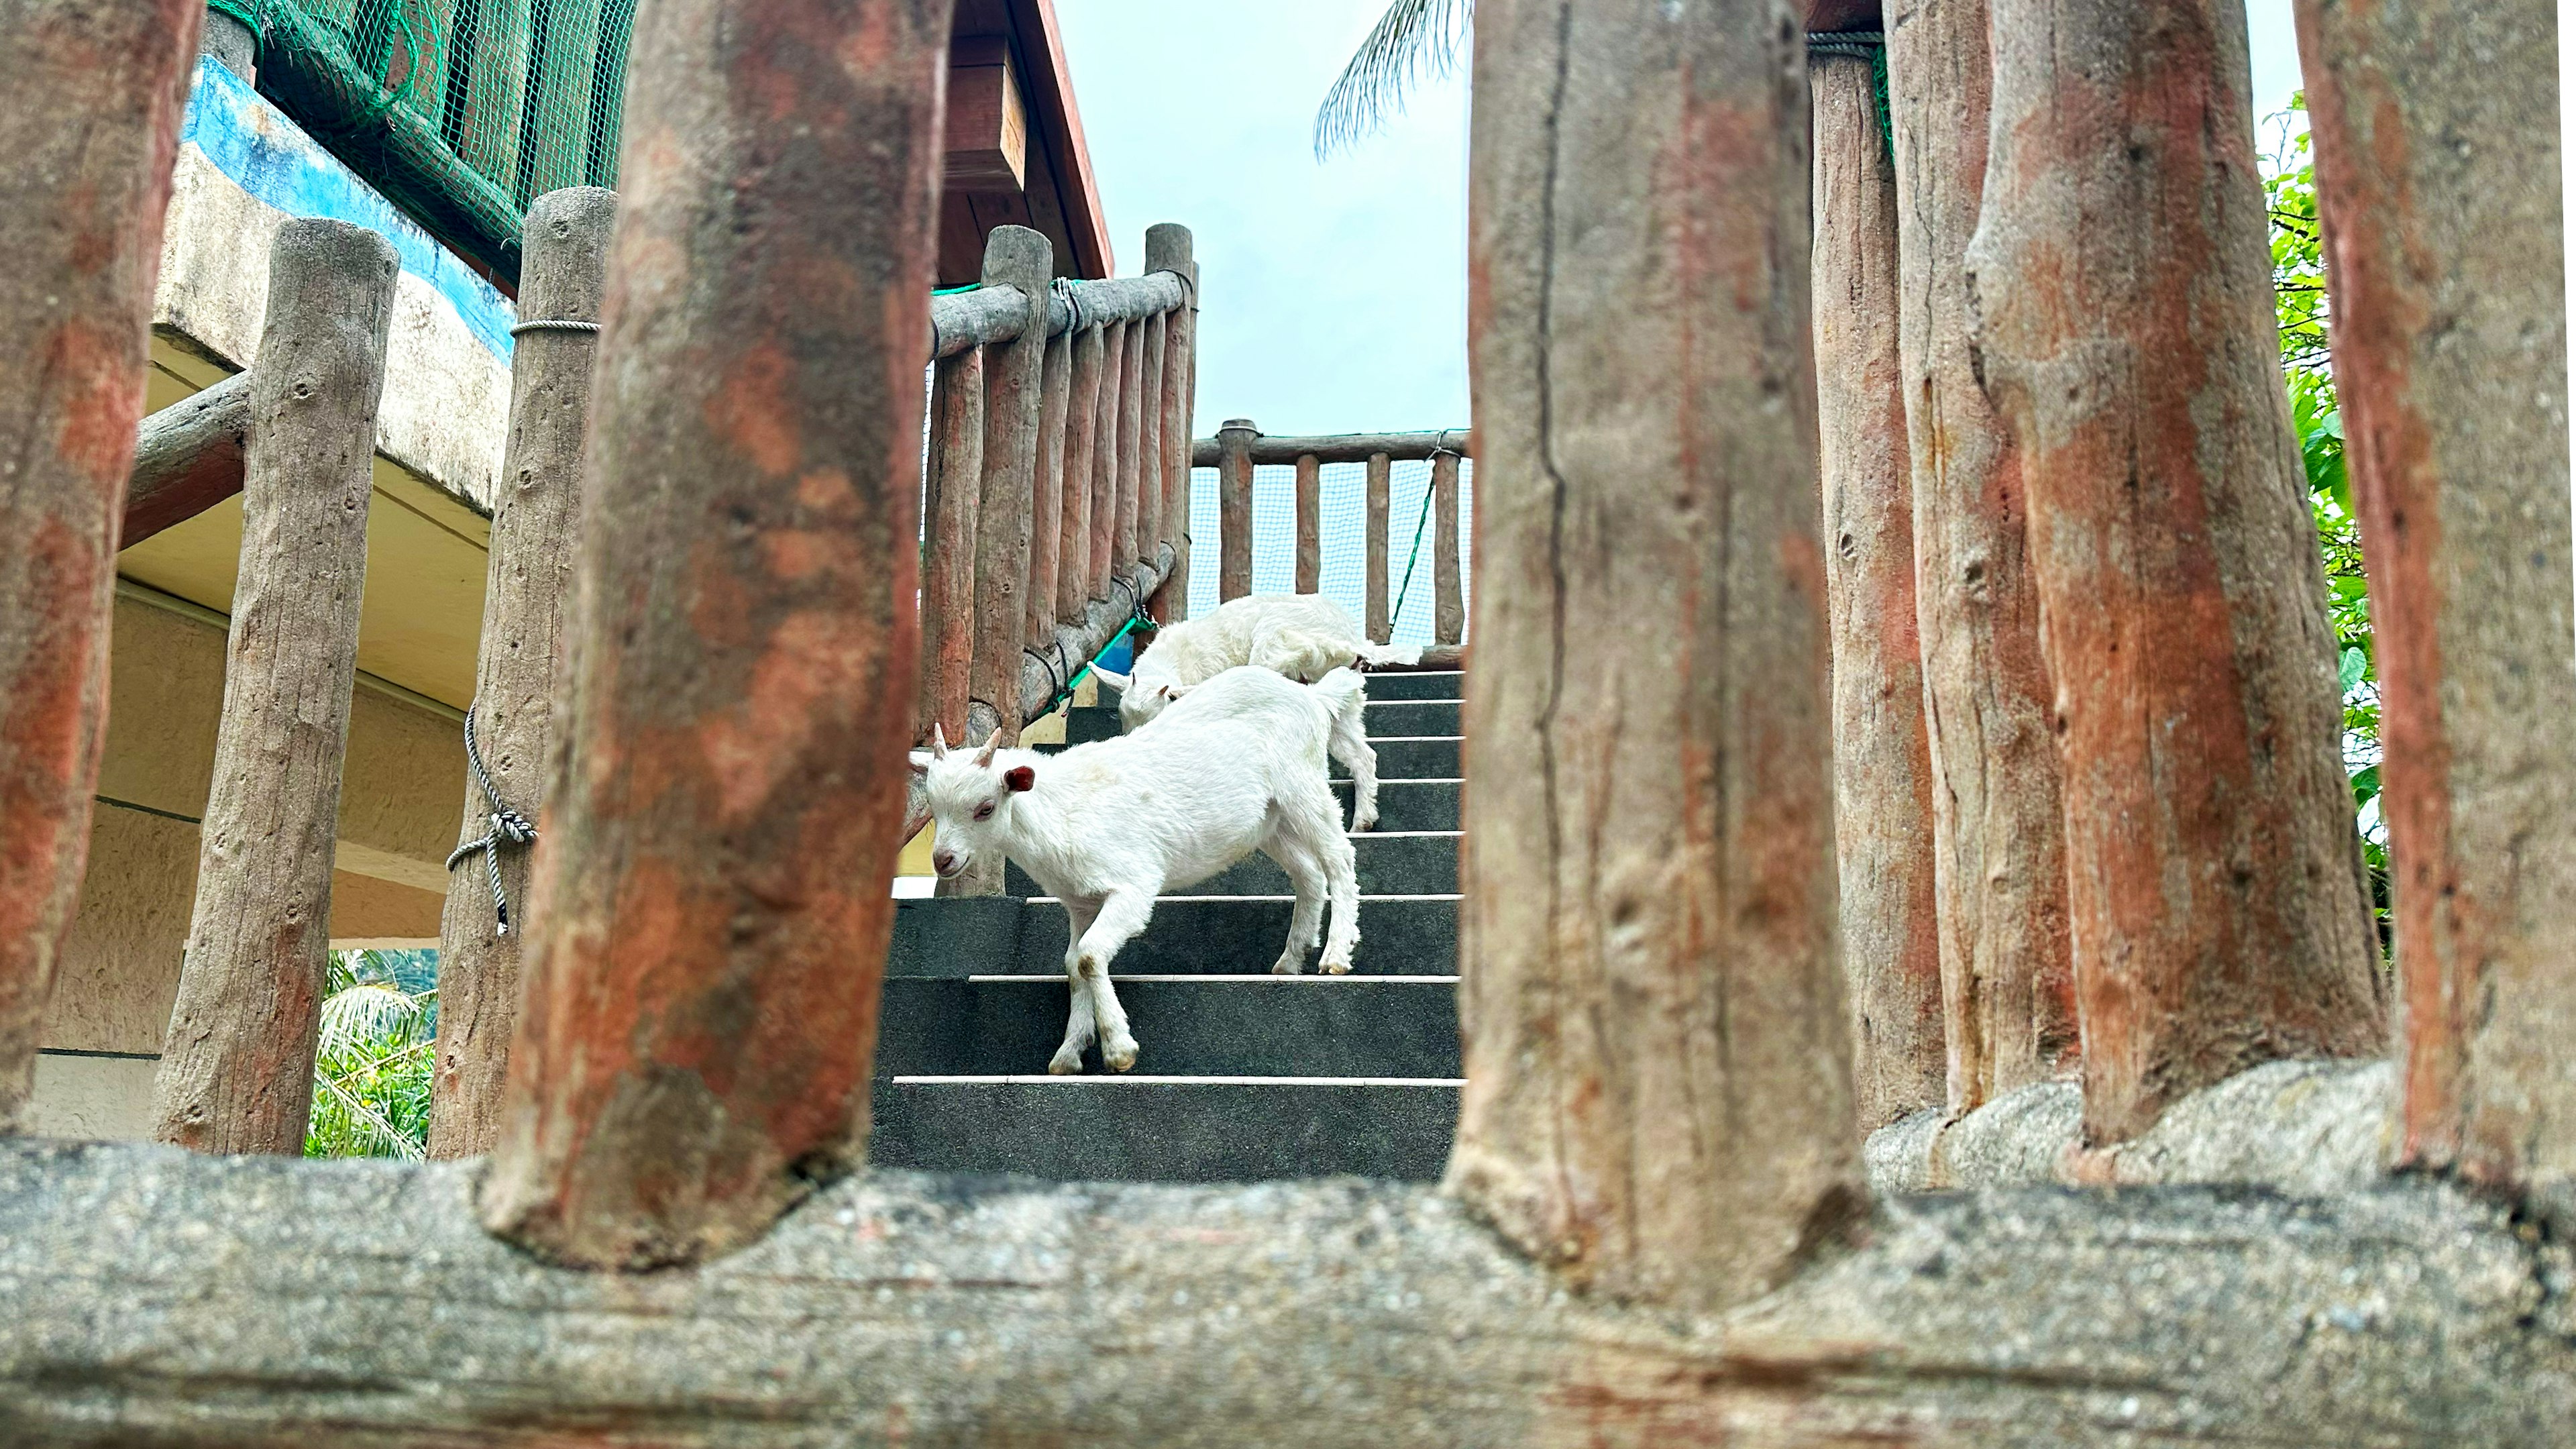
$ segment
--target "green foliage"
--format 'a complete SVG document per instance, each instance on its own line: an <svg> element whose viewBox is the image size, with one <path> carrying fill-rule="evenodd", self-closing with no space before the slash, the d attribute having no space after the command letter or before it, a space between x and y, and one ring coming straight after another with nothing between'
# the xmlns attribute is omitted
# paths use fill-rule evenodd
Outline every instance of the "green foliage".
<svg viewBox="0 0 2576 1449"><path fill-rule="evenodd" d="M381 1157L419 1160L425 1155L435 1034L435 989L405 990L403 953L369 951L331 952L316 1069L315 1095L305 1148L306 1157Z"/></svg>
<svg viewBox="0 0 2576 1449"><path fill-rule="evenodd" d="M2329 616L2337 638L2344 709L2344 753L2375 886L2384 903L2388 865L2385 828L2379 813L2381 743L2379 691L2359 528L2347 474L2344 432L2329 359L2329 308L2322 232L2318 219L2313 159L2303 95L2269 122L2274 142L2264 167L2283 363L2327 579Z"/></svg>

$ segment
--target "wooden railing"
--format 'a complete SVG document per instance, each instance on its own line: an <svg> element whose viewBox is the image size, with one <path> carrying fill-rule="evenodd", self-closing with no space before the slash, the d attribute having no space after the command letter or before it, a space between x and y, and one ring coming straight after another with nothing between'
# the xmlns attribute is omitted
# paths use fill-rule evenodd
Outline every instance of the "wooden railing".
<svg viewBox="0 0 2576 1449"><path fill-rule="evenodd" d="M1472 431L1274 437L1263 435L1250 419L1231 419L1211 438L1198 439L1192 450L1193 465L1219 469L1220 601L1229 601L1252 592L1254 470L1258 465L1295 467L1295 593L1319 593L1323 552L1320 469L1326 463L1365 464L1366 634L1374 642L1389 642L1392 626L1390 575L1392 463L1427 460L1433 466L1430 492L1435 648L1453 650L1465 639L1466 612L1460 534L1460 462L1474 453Z"/></svg>

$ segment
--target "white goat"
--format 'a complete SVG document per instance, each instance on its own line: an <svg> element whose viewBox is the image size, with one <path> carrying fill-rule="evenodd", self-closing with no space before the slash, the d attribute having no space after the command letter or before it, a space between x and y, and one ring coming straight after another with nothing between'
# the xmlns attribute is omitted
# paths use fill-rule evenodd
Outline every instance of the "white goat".
<svg viewBox="0 0 2576 1449"><path fill-rule="evenodd" d="M1328 896L1332 915L1320 969L1346 974L1358 939L1355 857L1325 775L1326 748L1342 718L1357 718L1363 699L1360 676L1341 669L1306 687L1267 670L1244 668L1211 679L1140 732L1046 756L1029 750L1000 750L998 732L978 753L951 752L935 730L930 761L915 761L937 829L934 866L944 878L966 871L988 851L1016 860L1046 892L1062 901L1071 920L1066 965L1072 996L1066 1036L1047 1068L1057 1075L1079 1072L1083 1050L1097 1033L1109 1068L1131 1069L1139 1051L1107 975L1118 949L1144 929L1161 892L1202 882L1258 849L1282 866L1297 893L1287 943L1272 971L1296 975L1320 939Z"/></svg>
<svg viewBox="0 0 2576 1449"><path fill-rule="evenodd" d="M1304 683L1356 664L1411 664L1419 661L1419 647L1379 646L1367 640L1346 609L1322 595L1251 595L1228 602L1205 618L1166 626L1125 677L1096 667L1091 672L1119 692L1122 727L1133 732L1200 685L1231 669L1247 666L1269 670ZM1355 714L1330 740L1330 755L1350 768L1355 783L1353 831L1368 831L1378 820L1376 758L1361 717Z"/></svg>

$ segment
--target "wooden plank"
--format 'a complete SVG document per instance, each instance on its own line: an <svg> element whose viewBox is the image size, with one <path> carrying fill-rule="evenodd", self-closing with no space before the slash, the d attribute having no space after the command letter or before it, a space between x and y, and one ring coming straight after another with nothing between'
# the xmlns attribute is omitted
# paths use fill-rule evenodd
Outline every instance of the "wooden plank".
<svg viewBox="0 0 2576 1449"><path fill-rule="evenodd" d="M2085 1130L2096 1145L2134 1138L2175 1098L2268 1059L2378 1054L2388 1041L2351 794L2339 757L2342 719L2318 548L2281 374L2241 7L2228 0L1992 0L1994 150L1972 255L1984 375L2018 442L2063 772L2072 949L2084 1038Z"/></svg>
<svg viewBox="0 0 2576 1449"><path fill-rule="evenodd" d="M974 565L985 435L986 353L979 347L940 361L935 367L931 404L933 411L926 526L921 547L920 668L914 742L927 742L935 725L953 741L965 739L975 630Z"/></svg>
<svg viewBox="0 0 2576 1449"><path fill-rule="evenodd" d="M121 513L144 403L153 290L180 124L195 64L203 0L101 6L82 0L29 0L0 7L0 57L7 57L9 99L0 109L0 358L0 528L0 680L0 948L0 1136L20 1130L64 933L71 921L85 862L107 708L109 623Z"/></svg>
<svg viewBox="0 0 2576 1449"><path fill-rule="evenodd" d="M1436 643L1455 646L1464 641L1465 609L1459 537L1461 520L1460 459L1454 452L1435 456L1432 471L1433 513L1433 570Z"/></svg>
<svg viewBox="0 0 2576 1449"><path fill-rule="evenodd" d="M1767 0L1709 0L1686 7L1592 7L1486 0L1476 11L1469 218L1478 455L1476 662L1466 676L1464 774L1508 786L1465 795L1460 1012L1467 1085L1447 1183L1474 1214L1586 1292L1688 1312L1720 1309L1767 1293L1861 1204L1836 926L1828 634L1818 520L1814 361L1808 346L1810 184L1803 40Z"/></svg>
<svg viewBox="0 0 2576 1449"><path fill-rule="evenodd" d="M2039 597L2029 555L2021 463L2009 428L1993 409L1973 353L1974 304L1965 260L1983 196L1991 86L1987 0L1894 0L1888 66L1900 232L1901 345L1906 376L1916 576L1925 582L1916 600L1931 763L1937 911L1948 1054L1948 1108L1958 1114L2073 1067L2079 1044L2066 901L2065 830L2051 688L2041 650Z"/></svg>
<svg viewBox="0 0 2576 1449"><path fill-rule="evenodd" d="M1058 571L1065 537L1064 516L1071 503L1067 496L1067 431L1072 394L1072 355L1075 341L1069 333L1048 338L1042 368L1037 465L1031 512L1031 560L1023 623L1023 638L1027 648L1043 648L1050 639L1058 614Z"/></svg>
<svg viewBox="0 0 2576 1449"><path fill-rule="evenodd" d="M1102 338L1102 384L1093 437L1094 455L1094 480L1090 521L1090 598L1107 598L1114 569L1122 462L1120 454L1121 395L1125 391L1124 364L1128 324L1122 323L1107 327Z"/></svg>
<svg viewBox="0 0 2576 1449"><path fill-rule="evenodd" d="M1145 409L1144 352L1150 321L1141 319L1125 328L1120 365L1120 408L1118 426L1117 512L1112 545L1113 567L1123 570L1139 558L1138 543L1141 497L1147 470L1142 424Z"/></svg>
<svg viewBox="0 0 2576 1449"><path fill-rule="evenodd" d="M1365 631L1372 642L1387 643L1391 637L1390 576L1391 457L1380 452L1367 460L1365 495Z"/></svg>
<svg viewBox="0 0 2576 1449"><path fill-rule="evenodd" d="M1188 619L1188 556L1192 503L1192 430L1194 425L1198 268L1194 258L1194 237L1188 228L1171 222L1149 226L1146 236L1146 268L1149 275L1169 275L1185 282L1185 298L1171 310L1167 322L1167 353L1161 434L1166 458L1165 494L1160 538L1174 550L1175 560L1162 590L1147 602L1150 614L1164 624Z"/></svg>
<svg viewBox="0 0 2576 1449"><path fill-rule="evenodd" d="M1094 505L1097 495L1096 444L1105 378L1103 329L1091 327L1074 334L1069 409L1066 427L1066 456L1055 614L1059 624L1073 621L1093 594L1092 549L1091 542Z"/></svg>
<svg viewBox="0 0 2576 1449"><path fill-rule="evenodd" d="M1854 1090L1860 1128L1867 1132L1948 1100L1934 841L1935 804L1918 633L1906 387L1899 345L1899 255L1894 175L1876 105L1873 65L1859 56L1817 55L1809 63L1815 145L1813 303L1826 573L1833 654L1836 833L1844 970L1852 1024Z"/></svg>
<svg viewBox="0 0 2576 1449"><path fill-rule="evenodd" d="M1026 191L1028 120L1017 76L1010 61L1007 35L958 35L951 43L944 171L946 188L959 191L1017 193Z"/></svg>
<svg viewBox="0 0 2576 1449"><path fill-rule="evenodd" d="M239 373L143 419L115 547L121 550L188 520L241 492L251 408L251 382L248 373Z"/></svg>
<svg viewBox="0 0 2576 1449"><path fill-rule="evenodd" d="M519 334L512 364L511 420L490 534L486 589L473 709L477 750L491 792L468 771L460 841L497 833L493 798L533 823L552 791L549 766L580 525L584 433L590 410L598 335L576 329L531 328ZM487 1155L495 1143L529 921L530 851L512 842L469 857L451 868L437 951L438 1017L427 1148L434 1157ZM552 191L531 207L524 233L519 314L532 321L598 322L616 210L616 193L594 187ZM496 872L512 916L502 920L491 891Z"/></svg>
<svg viewBox="0 0 2576 1449"><path fill-rule="evenodd" d="M272 249L267 311L255 362L240 566L233 594L224 694L184 959L153 1092L154 1137L163 1142L208 1153L302 1154L310 1108L324 985L342 761L355 682L376 430L400 259L378 233L325 218L285 222Z"/></svg>
<svg viewBox="0 0 2576 1449"><path fill-rule="evenodd" d="M1296 459L1295 490L1296 527L1295 591L1300 594L1320 593L1321 557L1320 485L1320 461L1314 454L1305 454Z"/></svg>
<svg viewBox="0 0 2576 1449"><path fill-rule="evenodd" d="M1256 430L1249 419L1233 419L1220 428L1219 497L1220 564L1219 598L1221 604L1250 594L1252 586L1252 541L1253 471L1246 448Z"/></svg>
<svg viewBox="0 0 2576 1449"><path fill-rule="evenodd" d="M2567 1070L2576 1024L2576 784L2576 674L2569 667L2571 580L2562 199L2555 117L2559 98L2547 5L2443 0L2401 8L2303 0L2298 6L2334 308L2334 366L2366 548L2384 716L2383 808L2394 854L2403 1096L2395 1161L2522 1193L2563 1231L2576 1223L2576 1078Z"/></svg>
<svg viewBox="0 0 2576 1449"><path fill-rule="evenodd" d="M456 29L447 32L450 69L444 117L430 113L459 157L503 192L515 195L527 88L530 36L527 16L529 0L457 0Z"/></svg>
<svg viewBox="0 0 2576 1449"><path fill-rule="evenodd" d="M947 4L868 6L861 45L839 0L660 0L635 60L626 182L594 410L564 766L537 862L535 923L500 1140L479 1187L485 1226L541 1259L597 1267L644 1267L716 1255L761 1236L786 1209L863 1157L878 996L905 792L906 698L915 680L916 507Z"/></svg>

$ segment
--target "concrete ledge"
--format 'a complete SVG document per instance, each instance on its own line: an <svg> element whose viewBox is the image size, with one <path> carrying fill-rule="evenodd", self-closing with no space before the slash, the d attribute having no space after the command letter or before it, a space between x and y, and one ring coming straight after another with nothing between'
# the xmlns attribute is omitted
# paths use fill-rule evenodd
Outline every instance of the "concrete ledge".
<svg viewBox="0 0 2576 1449"><path fill-rule="evenodd" d="M2297 1194L2320 1195L2367 1188L2380 1179L2386 1111L2393 1087L2393 1067L2385 1061L2269 1062L2174 1103L2145 1137L2099 1152L2081 1147L2081 1089L2073 1082L2043 1083L2009 1094L1953 1123L1928 1110L1870 1134L1863 1153L1872 1187L1884 1193L2042 1185L2090 1186L2219 1183L2259 1185Z"/></svg>

